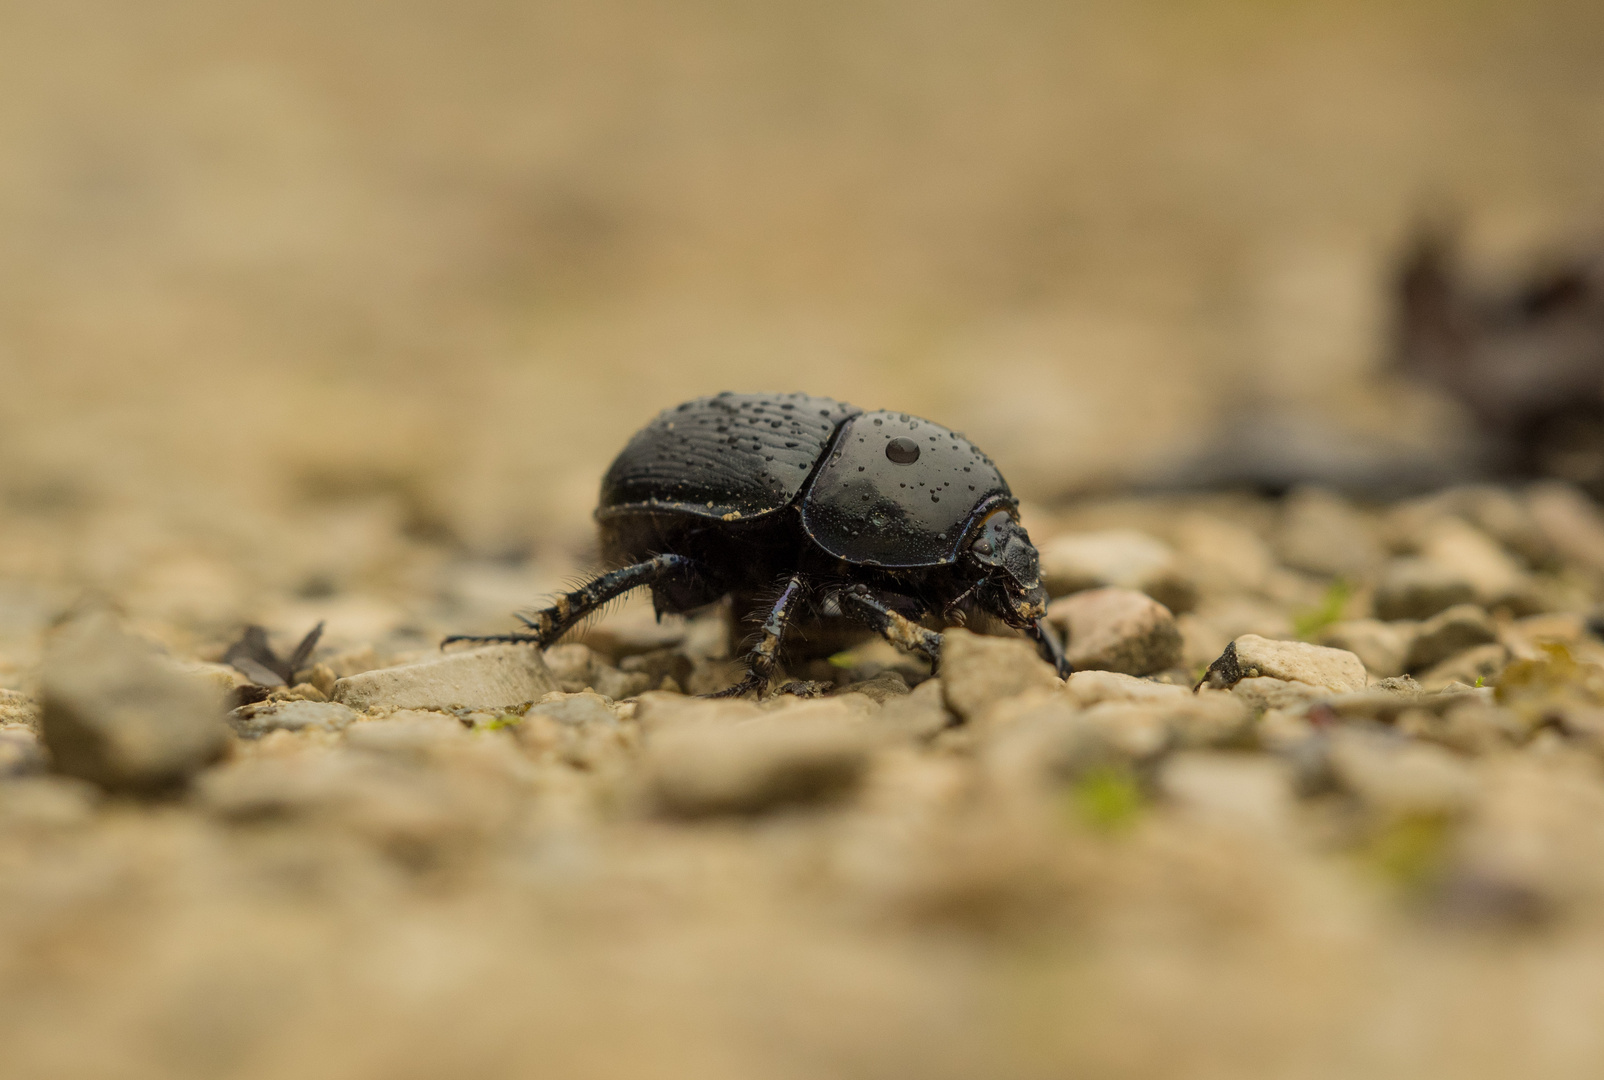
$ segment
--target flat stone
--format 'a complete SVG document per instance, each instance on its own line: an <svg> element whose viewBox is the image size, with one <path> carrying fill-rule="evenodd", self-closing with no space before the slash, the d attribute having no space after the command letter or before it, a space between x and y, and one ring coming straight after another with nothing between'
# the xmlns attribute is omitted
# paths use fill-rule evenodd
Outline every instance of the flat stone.
<svg viewBox="0 0 1604 1080"><path fill-rule="evenodd" d="M1172 745L1178 748L1204 749L1209 748L1247 748L1253 741L1253 723L1255 715L1261 712L1244 694L1211 690L1205 688L1183 700L1162 703L1160 711L1170 731Z"/></svg>
<svg viewBox="0 0 1604 1080"><path fill-rule="evenodd" d="M967 723L980 721L987 709L1004 700L1034 689L1055 689L1063 685L1053 668L1038 656L1034 644L1024 639L982 636L960 628L945 631L940 673L946 707Z"/></svg>
<svg viewBox="0 0 1604 1080"><path fill-rule="evenodd" d="M424 763L443 748L463 741L468 735L461 722L451 715L419 710L403 710L385 718L354 723L345 730L345 742L348 747L411 763Z"/></svg>
<svg viewBox="0 0 1604 1080"><path fill-rule="evenodd" d="M1099 745L1112 749L1125 761L1136 762L1157 759L1171 747L1171 721L1165 711L1148 704L1129 702L1105 702L1087 709L1079 715L1077 723L1086 730L1096 734Z"/></svg>
<svg viewBox="0 0 1604 1080"><path fill-rule="evenodd" d="M1472 771L1449 751L1438 746L1416 742L1397 736L1342 729L1333 732L1327 758L1340 784L1376 810L1398 815L1458 814L1474 804L1479 786Z"/></svg>
<svg viewBox="0 0 1604 1080"><path fill-rule="evenodd" d="M1022 700L1018 715L982 748L983 773L997 790L1011 794L1023 788L1056 784L1101 767L1127 766L1146 761L1162 754L1168 742L1168 732L1163 720L1141 706L1126 702L1111 702L1081 710L1063 694L1042 694Z"/></svg>
<svg viewBox="0 0 1604 1080"><path fill-rule="evenodd" d="M1502 644L1492 643L1471 648L1441 662L1419 676L1420 684L1428 691L1441 690L1455 683L1476 687L1480 683L1491 683L1508 663L1508 651Z"/></svg>
<svg viewBox="0 0 1604 1080"><path fill-rule="evenodd" d="M1203 592L1227 594L1240 591L1259 593L1269 586L1279 568L1269 547L1257 533L1239 522L1205 513L1194 513L1185 516L1176 527L1176 537L1184 566Z"/></svg>
<svg viewBox="0 0 1604 1080"><path fill-rule="evenodd" d="M98 612L63 626L48 644L42 671L41 732L57 771L93 782L110 791L149 793L177 786L221 755L229 740L222 695L215 680L184 671L145 641L124 631L110 614Z"/></svg>
<svg viewBox="0 0 1604 1080"><path fill-rule="evenodd" d="M1076 669L1108 670L1138 676L1172 668L1181 660L1182 638L1171 611L1144 593L1125 588L1107 587L1083 591L1051 602L1046 618L1066 636L1066 656Z"/></svg>
<svg viewBox="0 0 1604 1080"><path fill-rule="evenodd" d="M91 824L101 796L100 789L86 781L59 775L17 775L0 786L0 823L11 833L19 827L48 832L74 829Z"/></svg>
<svg viewBox="0 0 1604 1080"><path fill-rule="evenodd" d="M1252 677L1239 680L1231 686L1230 691L1256 713L1274 709L1298 712L1307 708L1311 704L1331 697L1331 691L1327 688L1299 681L1262 677Z"/></svg>
<svg viewBox="0 0 1604 1080"><path fill-rule="evenodd" d="M1452 568L1418 557L1405 557L1392 560L1385 567L1378 581L1373 603L1377 617L1384 620L1425 619L1456 605L1473 602L1476 598L1476 587L1460 573Z"/></svg>
<svg viewBox="0 0 1604 1080"><path fill-rule="evenodd" d="M360 713L340 703L305 700L293 700L268 703L236 709L228 718L237 734L247 738L259 738L271 732L280 730L291 731L312 730L339 731L360 718Z"/></svg>
<svg viewBox="0 0 1604 1080"><path fill-rule="evenodd" d="M1415 738L1434 742L1466 755L1482 755L1500 749L1521 744L1529 733L1530 728L1515 710L1480 702L1469 702L1458 705L1439 714L1420 708L1408 710L1398 717L1397 726L1400 731Z"/></svg>
<svg viewBox="0 0 1604 1080"><path fill-rule="evenodd" d="M1283 518L1275 539L1275 547L1283 563L1295 569L1327 577L1343 577L1353 581L1365 576L1384 560L1385 554L1373 523L1340 496L1322 489L1300 487L1287 495L1283 502Z"/></svg>
<svg viewBox="0 0 1604 1080"><path fill-rule="evenodd" d="M1117 529L1057 536L1041 548L1041 564L1044 583L1053 597L1093 589L1110 586L1141 591L1180 613L1196 604L1197 594L1194 584L1180 571L1175 553L1166 543L1134 529Z"/></svg>
<svg viewBox="0 0 1604 1080"><path fill-rule="evenodd" d="M1363 689L1368 681L1364 665L1356 655L1348 651L1300 642L1274 640L1246 633L1237 638L1208 669L1206 680L1211 687L1218 689L1228 688L1244 678L1265 677L1306 684L1332 692L1341 693Z"/></svg>
<svg viewBox="0 0 1604 1080"><path fill-rule="evenodd" d="M1498 639L1497 629L1485 610L1474 604L1461 604L1447 609L1420 624L1409 649L1406 664L1407 671L1420 672L1470 648L1494 642Z"/></svg>
<svg viewBox="0 0 1604 1080"><path fill-rule="evenodd" d="M1375 619L1359 619L1335 623L1323 629L1318 636L1318 644L1351 652L1358 656L1369 673L1381 679L1403 674L1416 631L1417 624L1411 621L1385 622Z"/></svg>
<svg viewBox="0 0 1604 1080"><path fill-rule="evenodd" d="M1078 706L1087 707L1106 701L1149 702L1169 702L1192 698L1192 694L1184 687L1139 678L1111 671L1076 671L1065 681L1065 691L1069 699Z"/></svg>
<svg viewBox="0 0 1604 1080"><path fill-rule="evenodd" d="M847 684L839 689L844 693L861 693L880 704L909 695L910 691L907 679L899 672L894 670L884 670L870 678Z"/></svg>
<svg viewBox="0 0 1604 1080"><path fill-rule="evenodd" d="M1202 751L1189 751L1176 754L1164 763L1157 786L1167 802L1185 814L1212 824L1262 833L1280 834L1290 826L1294 807L1292 770L1286 763L1272 757Z"/></svg>
<svg viewBox="0 0 1604 1080"><path fill-rule="evenodd" d="M686 724L705 723L729 726L760 717L764 712L751 700L727 699L706 700L666 691L650 691L637 696L634 718L644 731L649 734Z"/></svg>
<svg viewBox="0 0 1604 1080"><path fill-rule="evenodd" d="M1542 645L1550 643L1562 643L1569 647L1584 641L1587 635L1586 619L1578 613L1552 613L1513 620L1499 626L1499 640L1509 648L1513 657L1531 659L1544 655Z"/></svg>
<svg viewBox="0 0 1604 1080"><path fill-rule="evenodd" d="M605 658L584 644L571 643L555 646L545 651L543 658L558 690L571 693L592 690L615 701L634 696L654 687L662 681L662 675L643 670L624 671L607 662ZM691 665L687 658L680 673L688 676ZM631 660L653 654L633 654Z"/></svg>
<svg viewBox="0 0 1604 1080"><path fill-rule="evenodd" d="M558 689L538 649L522 645L497 645L446 655L432 661L370 671L340 679L334 684L334 700L359 711L383 707L423 709L464 708L505 708L541 699L545 694Z"/></svg>
<svg viewBox="0 0 1604 1080"><path fill-rule="evenodd" d="M1336 716L1346 719L1365 719L1388 723L1394 722L1398 716L1409 709L1419 707L1421 702L1429 697L1417 689L1410 691L1389 690L1378 685L1357 692L1327 697L1323 702Z"/></svg>
<svg viewBox="0 0 1604 1080"><path fill-rule="evenodd" d="M1563 559L1576 566L1594 573L1604 573L1604 511L1578 490L1568 485L1556 483L1535 485L1527 497L1530 518Z"/></svg>
<svg viewBox="0 0 1604 1080"><path fill-rule="evenodd" d="M33 728L17 724L0 724L0 780L42 772L47 764L40 742Z"/></svg>
<svg viewBox="0 0 1604 1080"><path fill-rule="evenodd" d="M1447 516L1431 521L1417 539L1420 555L1390 562L1378 583L1374 602L1377 616L1384 619L1424 619L1457 604L1473 602L1487 608L1505 607L1519 614L1531 614L1543 608L1533 582L1517 561L1483 532L1458 517Z"/></svg>
<svg viewBox="0 0 1604 1080"><path fill-rule="evenodd" d="M690 817L756 814L783 806L823 802L838 798L855 788L868 766L870 739L863 725L838 714L783 709L734 725L711 722L673 725L655 732L648 738L645 764L647 791L656 810L669 816Z"/></svg>
<svg viewBox="0 0 1604 1080"><path fill-rule="evenodd" d="M543 697L540 702L530 708L526 715L540 715L548 717L558 724L574 727L582 727L593 724L610 725L617 723L616 715L606 698L593 692L566 693L554 692Z"/></svg>
<svg viewBox="0 0 1604 1080"><path fill-rule="evenodd" d="M875 721L876 727L892 735L918 740L928 739L951 725L957 719L946 709L943 689L939 679L928 679L906 694L886 698Z"/></svg>

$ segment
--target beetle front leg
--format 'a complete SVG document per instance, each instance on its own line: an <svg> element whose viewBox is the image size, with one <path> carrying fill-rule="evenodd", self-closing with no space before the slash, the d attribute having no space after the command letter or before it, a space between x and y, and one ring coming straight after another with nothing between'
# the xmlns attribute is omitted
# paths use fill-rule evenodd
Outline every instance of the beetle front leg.
<svg viewBox="0 0 1604 1080"><path fill-rule="evenodd" d="M1064 650L1057 637L1043 619L1036 619L1025 632L1037 643L1038 649L1046 660L1053 665L1059 678L1067 678L1074 673L1074 668L1065 657Z"/></svg>
<svg viewBox="0 0 1604 1080"><path fill-rule="evenodd" d="M702 569L694 560L675 554L661 554L645 561L603 574L574 591L558 594L551 605L526 616L516 615L531 632L495 635L453 635L442 640L441 646L459 642L488 643L533 643L543 649L552 645L576 624L611 600L638 587L653 585L674 577L693 575Z"/></svg>
<svg viewBox="0 0 1604 1080"><path fill-rule="evenodd" d="M864 585L856 585L841 591L837 598L843 614L862 623L880 634L893 645L904 651L922 654L935 666L939 665L942 641L940 634L918 624L893 609Z"/></svg>
<svg viewBox="0 0 1604 1080"><path fill-rule="evenodd" d="M778 667L779 654L784 635L796 608L806 593L807 586L802 574L795 574L788 579L781 593L772 606L763 624L759 640L747 653L748 673L740 682L724 690L705 696L715 698L742 696L755 691L761 694L770 684Z"/></svg>

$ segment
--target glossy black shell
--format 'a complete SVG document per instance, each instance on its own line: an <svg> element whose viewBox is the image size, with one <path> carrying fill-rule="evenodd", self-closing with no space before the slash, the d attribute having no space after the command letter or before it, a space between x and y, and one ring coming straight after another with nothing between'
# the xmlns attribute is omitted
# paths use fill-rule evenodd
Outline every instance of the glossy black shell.
<svg viewBox="0 0 1604 1080"><path fill-rule="evenodd" d="M603 522L634 514L689 516L739 522L764 517L796 504L802 529L820 549L851 564L897 569L937 566L954 560L975 519L996 505L1014 505L1009 487L990 459L967 439L938 424L902 413L864 412L846 403L802 394L726 394L695 400L665 411L632 438L605 475L596 516Z"/></svg>
<svg viewBox="0 0 1604 1080"><path fill-rule="evenodd" d="M944 427L903 413L878 412L859 414L845 421L830 456L810 485L801 503L803 527L814 541L830 553L851 563L896 568L938 565L954 559L976 513L987 503L1013 499L1005 480L987 456L966 439ZM912 462L899 463L888 451L894 439L911 440L919 452Z"/></svg>
<svg viewBox="0 0 1604 1080"><path fill-rule="evenodd" d="M604 476L597 513L599 519L639 511L671 512L728 520L757 517L789 506L801 491L843 420L861 410L831 399L801 394L723 394L666 409L632 438Z"/></svg>

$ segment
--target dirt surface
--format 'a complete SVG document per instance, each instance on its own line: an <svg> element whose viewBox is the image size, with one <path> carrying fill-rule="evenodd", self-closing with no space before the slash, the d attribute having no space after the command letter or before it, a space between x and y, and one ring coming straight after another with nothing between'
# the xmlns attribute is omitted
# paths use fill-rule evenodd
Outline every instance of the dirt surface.
<svg viewBox="0 0 1604 1080"><path fill-rule="evenodd" d="M1114 496L1131 479L1178 474L1223 440L1269 458L1348 466L1452 456L1468 426L1450 404L1383 377L1388 266L1419 215L1462 208L1469 260L1495 270L1597 221L1604 68L1600 6L1324 3L866 4L742 10L719 4L145 3L134 9L93 0L0 10L0 795L0 1073L31 1077L529 1076L622 1077L1596 1077L1604 1060L1604 651L1587 622L1604 598L1604 519L1572 488L1452 487L1409 501L1357 501L1311 487L1285 498ZM719 703L688 697L734 681L721 615L657 627L638 599L541 658L526 649L439 660L442 635L490 631L595 565L591 511L601 471L629 434L664 405L718 390L799 390L928 416L972 436L1021 493L1063 628L1089 670L1062 684L1016 640L955 636L942 672L873 645L792 672L836 687L822 700ZM275 689L219 662L253 623L282 658L320 620L327 626L306 665Z"/></svg>
<svg viewBox="0 0 1604 1080"><path fill-rule="evenodd" d="M1597 1067L1604 853L1604 651L1585 624L1604 590L1604 513L1557 486L1523 494L1470 488L1406 504L1361 508L1312 490L1281 504L1237 499L1125 500L1031 518L1051 576L1119 594L1135 564L1182 613L1153 604L1097 622L1107 600L1074 608L1077 634L1160 644L1107 650L1144 678L1088 669L1062 683L1022 640L951 633L940 674L883 646L867 645L800 673L838 684L824 699L713 702L682 695L733 681L720 614L659 627L636 605L546 655L518 646L442 656L428 645L445 630L498 622L506 594L536 592L543 569L467 562L404 534L388 502L344 513L345 546L396 578L283 601L276 625L332 620L294 688L256 689L215 662L238 615L216 556L179 551L150 593L128 586L124 622L81 605L51 632L62 594L16 592L9 611L0 813L3 1031L16 1075L526 1075L531 1069L579 1076L1063 1075L1583 1076ZM117 768L81 765L84 724L124 730L131 630L166 643L141 661L213 689L211 720L192 720L194 689L175 688L162 754L107 736ZM184 725L233 730L222 751ZM1403 595L1414 618L1370 618ZM257 701L223 714L223 689Z"/></svg>

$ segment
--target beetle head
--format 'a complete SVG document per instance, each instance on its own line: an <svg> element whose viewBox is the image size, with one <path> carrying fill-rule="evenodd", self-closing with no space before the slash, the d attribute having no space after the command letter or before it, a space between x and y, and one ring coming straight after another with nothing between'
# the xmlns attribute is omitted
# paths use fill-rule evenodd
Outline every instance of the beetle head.
<svg viewBox="0 0 1604 1080"><path fill-rule="evenodd" d="M1038 554L1023 526L1014 518L1012 508L1003 507L993 511L984 519L967 548L967 554L983 576L983 593L990 602L986 605L1009 624L1019 628L1029 628L1045 614L1048 595L1041 582Z"/></svg>

